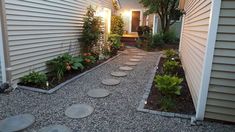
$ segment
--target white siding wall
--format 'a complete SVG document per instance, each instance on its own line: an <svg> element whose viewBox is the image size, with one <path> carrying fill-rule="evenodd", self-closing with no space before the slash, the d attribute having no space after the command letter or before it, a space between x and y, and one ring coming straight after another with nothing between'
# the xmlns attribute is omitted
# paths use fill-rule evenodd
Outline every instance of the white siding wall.
<svg viewBox="0 0 235 132"><path fill-rule="evenodd" d="M83 18L87 7L92 4L112 9L112 0L5 0L6 14L7 20L8 36L10 52L10 58L12 69L12 79L16 80L20 77L28 73L28 71L33 70L42 71L46 69L45 62L65 52L69 51L74 54L77 54L79 51L79 43L78 39L81 35L83 22Z"/></svg>
<svg viewBox="0 0 235 132"><path fill-rule="evenodd" d="M198 95L199 95L200 85L202 77L203 62L205 57L205 51L207 39L209 22L211 5L211 0L187 0L186 2L185 9L184 7L186 14L184 20L184 27L182 32L182 36L180 54L184 68L187 80L193 100L195 107L197 107Z"/></svg>

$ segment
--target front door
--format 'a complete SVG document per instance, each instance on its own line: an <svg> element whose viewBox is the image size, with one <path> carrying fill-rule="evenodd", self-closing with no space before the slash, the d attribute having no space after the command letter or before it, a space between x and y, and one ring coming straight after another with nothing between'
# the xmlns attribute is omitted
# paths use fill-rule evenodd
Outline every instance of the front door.
<svg viewBox="0 0 235 132"><path fill-rule="evenodd" d="M137 29L140 25L140 13L141 15L140 11L132 11L132 20L131 24L132 22L131 28L131 32L137 32Z"/></svg>

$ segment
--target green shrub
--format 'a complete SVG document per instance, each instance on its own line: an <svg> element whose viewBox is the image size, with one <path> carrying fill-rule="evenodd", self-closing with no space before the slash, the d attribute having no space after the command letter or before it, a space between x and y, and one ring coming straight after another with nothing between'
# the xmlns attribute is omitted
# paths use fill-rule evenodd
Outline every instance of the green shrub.
<svg viewBox="0 0 235 132"><path fill-rule="evenodd" d="M99 39L101 34L102 34L101 25L101 18L94 15L95 14L95 10L90 6L87 8L87 12L85 16L83 22L84 20L83 26L82 37L81 39L83 42L82 48L83 52L91 52L92 49L95 44L97 44L97 43Z"/></svg>
<svg viewBox="0 0 235 132"><path fill-rule="evenodd" d="M108 41L110 44L111 55L116 55L118 50L120 49L121 45L121 36L117 34L110 34L108 38Z"/></svg>
<svg viewBox="0 0 235 132"><path fill-rule="evenodd" d="M180 84L182 83L183 79L173 76L174 77L167 75L162 75L164 76L157 75L154 81L155 83L155 85L158 89L164 96L171 97L175 95L180 95L181 88Z"/></svg>
<svg viewBox="0 0 235 132"><path fill-rule="evenodd" d="M178 39L176 36L176 32L174 30L170 30L170 31L164 33L163 36L163 40L164 42L169 44L176 43Z"/></svg>
<svg viewBox="0 0 235 132"><path fill-rule="evenodd" d="M160 104L161 108L161 110L165 111L169 111L175 107L175 101L171 98L166 97L162 97Z"/></svg>
<svg viewBox="0 0 235 132"><path fill-rule="evenodd" d="M20 78L20 83L24 85L31 86L36 86L38 87L45 86L47 81L47 77L45 73L41 73L33 71L27 75L24 76Z"/></svg>
<svg viewBox="0 0 235 132"><path fill-rule="evenodd" d="M123 35L124 31L124 22L121 16L112 16L111 21L111 33L113 34L117 34L121 36Z"/></svg>
<svg viewBox="0 0 235 132"><path fill-rule="evenodd" d="M178 70L180 67L180 66L179 62L172 60L166 60L168 61L164 62L163 67L164 74L171 75L176 75Z"/></svg>
<svg viewBox="0 0 235 132"><path fill-rule="evenodd" d="M177 55L176 51L172 49L167 49L169 50L164 50L164 54L166 55L167 60L171 60L173 58L177 56Z"/></svg>
<svg viewBox="0 0 235 132"><path fill-rule="evenodd" d="M96 61L96 57L91 54L93 53L84 53L82 57L83 59L83 64L86 66L88 66L95 63Z"/></svg>
<svg viewBox="0 0 235 132"><path fill-rule="evenodd" d="M161 33L157 33L159 34L154 34L152 38L151 47L155 48L159 46L160 47L162 47L164 45L163 34Z"/></svg>
<svg viewBox="0 0 235 132"><path fill-rule="evenodd" d="M58 57L47 62L47 65L50 71L53 76L56 76L57 80L59 81L63 78L66 71L70 71L71 69L76 70L82 69L85 67L82 65L83 59L80 57L72 57L74 56L67 54L69 53L66 53L61 56L58 56Z"/></svg>

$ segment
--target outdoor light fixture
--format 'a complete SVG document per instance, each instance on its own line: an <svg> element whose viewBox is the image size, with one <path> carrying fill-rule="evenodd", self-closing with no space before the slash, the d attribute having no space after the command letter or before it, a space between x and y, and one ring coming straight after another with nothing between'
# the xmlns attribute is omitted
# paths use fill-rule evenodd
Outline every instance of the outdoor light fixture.
<svg viewBox="0 0 235 132"><path fill-rule="evenodd" d="M127 17L130 17L131 16L131 12L126 10L127 11L124 11L123 15Z"/></svg>

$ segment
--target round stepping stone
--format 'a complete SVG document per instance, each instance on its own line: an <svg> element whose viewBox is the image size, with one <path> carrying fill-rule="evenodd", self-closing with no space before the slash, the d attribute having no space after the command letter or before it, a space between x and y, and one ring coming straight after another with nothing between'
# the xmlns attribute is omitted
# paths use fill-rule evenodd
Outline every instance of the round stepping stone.
<svg viewBox="0 0 235 132"><path fill-rule="evenodd" d="M130 71L134 69L132 67L124 66L122 67L121 67L118 69L125 71Z"/></svg>
<svg viewBox="0 0 235 132"><path fill-rule="evenodd" d="M130 61L135 62L140 62L140 59L130 59Z"/></svg>
<svg viewBox="0 0 235 132"><path fill-rule="evenodd" d="M142 56L133 56L134 59L142 59L144 57Z"/></svg>
<svg viewBox="0 0 235 132"><path fill-rule="evenodd" d="M136 66L138 64L134 62L128 62L126 63L125 64L125 65L132 66Z"/></svg>
<svg viewBox="0 0 235 132"><path fill-rule="evenodd" d="M143 56L148 55L144 53L139 53L136 55Z"/></svg>
<svg viewBox="0 0 235 132"><path fill-rule="evenodd" d="M13 116L0 121L0 131L7 132L13 132L22 130L27 128L32 125L35 121L35 117L33 115L29 114L20 114L22 115Z"/></svg>
<svg viewBox="0 0 235 132"><path fill-rule="evenodd" d="M120 80L114 79L106 79L102 81L102 84L109 86L111 86L118 85L120 82Z"/></svg>
<svg viewBox="0 0 235 132"><path fill-rule="evenodd" d="M50 125L52 126L48 126L40 129L38 132L72 132L72 130L67 127L63 125Z"/></svg>
<svg viewBox="0 0 235 132"><path fill-rule="evenodd" d="M104 89L93 89L88 91L88 96L95 98L100 98L107 97L110 93L108 90Z"/></svg>
<svg viewBox="0 0 235 132"><path fill-rule="evenodd" d="M112 72L111 75L117 77L122 77L127 76L127 73L123 72Z"/></svg>
<svg viewBox="0 0 235 132"><path fill-rule="evenodd" d="M74 105L73 105L66 109L65 114L67 116L71 118L83 118L88 116L91 115L94 110L94 108L89 105L85 104L76 104Z"/></svg>

